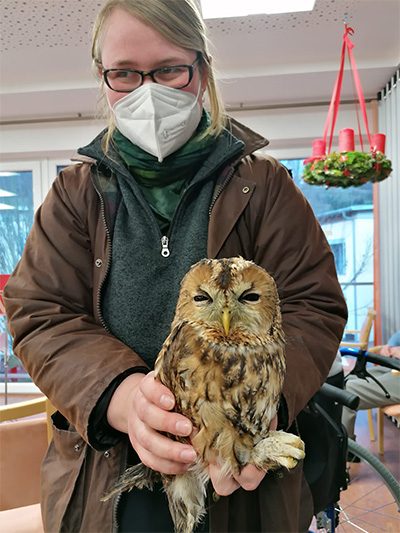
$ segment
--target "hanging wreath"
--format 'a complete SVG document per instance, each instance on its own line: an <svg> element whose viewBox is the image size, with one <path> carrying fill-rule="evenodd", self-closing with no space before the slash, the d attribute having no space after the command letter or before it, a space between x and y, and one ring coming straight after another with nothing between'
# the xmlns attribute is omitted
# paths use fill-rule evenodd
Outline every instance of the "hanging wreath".
<svg viewBox="0 0 400 533"><path fill-rule="evenodd" d="M345 24L345 32L343 36L343 42L340 67L333 92L324 131L323 138L314 140L312 155L304 161L304 169L302 177L305 182L311 185L323 185L327 187L358 187L368 182L379 182L387 178L392 170L391 161L385 157L385 135L378 133L370 136L365 103L352 49L354 46L349 37L355 32ZM361 151L355 151L354 140L354 130L348 128L342 129L339 133L339 152L331 152L333 135L340 103L340 97L343 78L345 54L347 48L353 77L370 147L370 151L364 152L362 136L358 114L356 96L355 100ZM327 156L326 151L328 131L332 119L329 147Z"/></svg>
<svg viewBox="0 0 400 533"><path fill-rule="evenodd" d="M367 152L350 151L339 153L334 152L326 156L319 156L305 165L302 177L305 182L311 185L324 185L327 187L340 187L344 188L361 186L368 182L379 182L387 178L392 170L391 162L382 152L376 151Z"/></svg>

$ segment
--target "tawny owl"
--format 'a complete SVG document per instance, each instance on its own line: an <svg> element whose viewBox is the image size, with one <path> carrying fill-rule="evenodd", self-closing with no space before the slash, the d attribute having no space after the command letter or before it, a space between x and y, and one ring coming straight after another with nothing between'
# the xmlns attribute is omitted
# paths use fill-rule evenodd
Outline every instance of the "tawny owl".
<svg viewBox="0 0 400 533"><path fill-rule="evenodd" d="M189 418L198 432L191 442L198 453L198 460L188 472L174 476L159 475L141 463L127 470L111 494L134 486L152 488L153 482L161 478L168 498L171 515L177 532L189 533L201 520L205 511L205 496L208 479L208 465L210 458L216 460L226 474L238 473L244 465L250 463L265 471L282 467L293 468L304 455L304 445L297 436L280 431L269 431L269 426L277 411L285 373L284 344L279 300L275 282L266 271L252 262L239 258L216 260L203 260L193 266L183 279L171 332L163 345L155 365L155 375L175 394L177 411Z"/></svg>

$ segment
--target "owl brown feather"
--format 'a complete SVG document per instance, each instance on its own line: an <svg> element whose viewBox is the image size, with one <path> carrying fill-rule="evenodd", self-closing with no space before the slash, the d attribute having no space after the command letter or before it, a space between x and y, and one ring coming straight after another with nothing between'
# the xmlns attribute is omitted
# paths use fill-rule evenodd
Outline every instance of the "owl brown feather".
<svg viewBox="0 0 400 533"><path fill-rule="evenodd" d="M209 478L208 467L210 460L217 461L225 475L237 474L248 463L266 471L282 467L293 468L304 455L304 445L297 436L280 431L270 431L269 426L277 411L285 374L284 342L279 300L275 282L265 270L253 263L240 258L217 260L203 260L192 267L183 280L170 335L165 341L155 364L155 376L172 391L176 399L176 410L189 418L198 432L191 442L198 454L198 460L187 473L174 476L158 474L141 464L128 469L110 495L134 486L152 488L154 480L161 477L169 502L170 511L177 532L191 532L204 515L206 486Z"/></svg>

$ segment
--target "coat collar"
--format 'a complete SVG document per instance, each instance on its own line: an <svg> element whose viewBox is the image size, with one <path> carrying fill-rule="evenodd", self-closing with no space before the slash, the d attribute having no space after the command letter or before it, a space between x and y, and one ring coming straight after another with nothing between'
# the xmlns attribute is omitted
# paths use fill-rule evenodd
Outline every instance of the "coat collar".
<svg viewBox="0 0 400 533"><path fill-rule="evenodd" d="M241 157L248 155L268 145L269 141L265 138L239 122L233 118L228 116L227 119L226 129L239 140L244 143L244 149ZM87 147L78 150L78 151L71 160L73 161L84 162L92 164L97 162L96 158L85 155L81 152L87 148L91 149L91 153L95 148L95 154L99 156L99 159L104 159L104 154L98 153L99 142L103 137L107 130L103 130Z"/></svg>
<svg viewBox="0 0 400 533"><path fill-rule="evenodd" d="M237 121L232 117L228 117L227 122L226 128L238 139L244 142L244 148L243 157L252 153L257 150L263 148L269 144L268 140L262 136L241 123Z"/></svg>

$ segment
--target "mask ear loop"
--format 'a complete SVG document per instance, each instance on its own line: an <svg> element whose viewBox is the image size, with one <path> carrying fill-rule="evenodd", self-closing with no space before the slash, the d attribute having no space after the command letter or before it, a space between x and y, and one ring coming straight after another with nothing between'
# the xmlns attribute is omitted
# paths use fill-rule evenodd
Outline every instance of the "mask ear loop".
<svg viewBox="0 0 400 533"><path fill-rule="evenodd" d="M202 89L201 84L201 77L199 80L199 85L198 90L196 96L194 95L192 96L195 96L195 100L191 108L192 109L197 105L195 104L199 103L199 97L201 93L201 97L202 103L204 103L205 97L205 91Z"/></svg>

